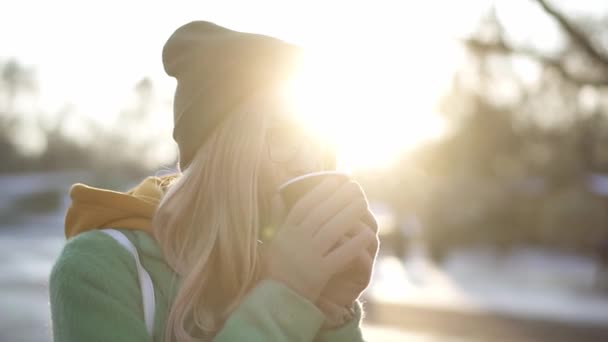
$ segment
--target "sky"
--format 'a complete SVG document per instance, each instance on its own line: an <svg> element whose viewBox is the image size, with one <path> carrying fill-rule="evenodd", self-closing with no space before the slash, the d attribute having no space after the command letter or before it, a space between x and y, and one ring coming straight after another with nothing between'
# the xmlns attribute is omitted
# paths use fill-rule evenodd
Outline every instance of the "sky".
<svg viewBox="0 0 608 342"><path fill-rule="evenodd" d="M181 1L167 2L133 1L115 1L93 2L59 0L50 2L25 0L11 2L8 10L0 11L0 58L14 56L37 69L45 97L51 101L63 101L66 97L82 104L98 102L99 96L94 90L101 87L107 96L114 98L128 93L137 80L148 75L158 82L171 86L170 80L163 72L160 56L163 43L177 27L191 20L208 20L234 29L268 34L305 46L345 44L356 44L362 35L377 34L377 39L412 36L420 22L419 9L401 1L308 1L304 2L282 1ZM429 20L427 26L436 24Z"/></svg>
<svg viewBox="0 0 608 342"><path fill-rule="evenodd" d="M225 0L221 1L112 1L94 2L61 0L47 1L20 0L11 2L0 13L0 60L15 57L35 70L40 84L39 105L51 113L69 104L78 112L93 118L102 124L111 120L131 100L134 84L145 76L151 78L161 99L157 114L157 125L164 126L171 123L170 104L175 82L163 72L161 57L162 45L176 28L192 20L207 20L233 29L270 35L301 45L321 61L336 60L338 67L316 68L317 74L330 74L341 78L330 83L339 88L346 99L361 95L362 89L353 87L351 83L384 84L361 105L355 127L368 129L374 116L373 138L384 141L368 148L367 154L382 159L437 133L441 124L428 113L432 113L437 100L462 58L454 39L474 29L480 16L492 1L484 0L370 1L284 1L272 0L250 1ZM559 34L552 22L546 20L539 9L532 9L529 0L500 1L498 7L502 20L514 22L512 36L520 41L532 41L542 48L550 50L559 44ZM587 0L580 2L584 8L599 7L602 1ZM347 145L360 140L355 133L345 139ZM364 144L351 150L361 152ZM357 81L352 78L353 73L359 74ZM395 128L410 127L406 132ZM382 163L378 160L369 163Z"/></svg>

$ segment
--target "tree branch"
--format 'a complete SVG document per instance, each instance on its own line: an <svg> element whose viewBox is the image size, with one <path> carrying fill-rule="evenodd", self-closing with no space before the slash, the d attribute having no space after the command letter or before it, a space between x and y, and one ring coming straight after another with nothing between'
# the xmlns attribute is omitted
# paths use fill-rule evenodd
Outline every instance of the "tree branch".
<svg viewBox="0 0 608 342"><path fill-rule="evenodd" d="M555 19L575 43L579 45L588 55L608 70L608 57L594 45L585 33L578 29L562 14L553 7L545 0L536 0L538 4L542 7L545 12Z"/></svg>
<svg viewBox="0 0 608 342"><path fill-rule="evenodd" d="M534 59L542 64L550 67L566 79L578 85L608 86L608 78L589 78L574 74L568 70L560 59L552 58L541 54L537 51L531 49L521 48L517 49L507 45L504 41L500 40L492 42L485 42L477 39L469 38L462 41L464 45L468 47L471 51L482 54L489 53L498 53L508 55L519 55L528 57Z"/></svg>

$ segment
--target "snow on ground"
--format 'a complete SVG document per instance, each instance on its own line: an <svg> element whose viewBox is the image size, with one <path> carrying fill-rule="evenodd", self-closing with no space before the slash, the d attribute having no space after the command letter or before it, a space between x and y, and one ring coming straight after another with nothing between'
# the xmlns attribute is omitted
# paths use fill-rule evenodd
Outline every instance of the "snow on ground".
<svg viewBox="0 0 608 342"><path fill-rule="evenodd" d="M405 332L405 331L386 326L376 325L363 325L363 336L365 341L376 342L401 342L405 341L410 342L477 342L477 340L467 338L453 337L434 334Z"/></svg>
<svg viewBox="0 0 608 342"><path fill-rule="evenodd" d="M521 248L506 256L498 256L488 249L475 249L458 251L451 254L441 269L426 259L420 251L403 262L392 256L381 256L378 261L373 278L373 285L366 294L371 300L395 302L419 306L428 306L476 312L493 312L525 317L574 322L608 323L608 295L594 292L592 288L597 265L590 259L543 250L530 248Z"/></svg>

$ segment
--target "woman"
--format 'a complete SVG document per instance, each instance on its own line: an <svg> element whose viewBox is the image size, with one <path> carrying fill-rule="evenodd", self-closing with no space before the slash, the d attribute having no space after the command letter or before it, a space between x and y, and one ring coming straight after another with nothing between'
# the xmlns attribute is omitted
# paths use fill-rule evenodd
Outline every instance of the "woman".
<svg viewBox="0 0 608 342"><path fill-rule="evenodd" d="M150 177L128 192L122 193L75 184L71 190L72 203L66 216L66 235L69 239L53 269L50 280L50 292L54 339L60 341L362 341L359 322L363 313L357 299L369 282L378 245L375 229L361 222L361 216L368 214L367 201L360 187L354 182L325 181L306 194L289 210L283 209L276 193L278 185L295 176L328 168L333 157L321 146L317 146L291 115L278 94L283 77L299 58L298 50L287 43L265 36L232 31L208 22L193 22L179 28L169 39L163 50L163 63L168 74L177 80L174 107L174 136L179 148L179 174L162 177ZM98 229L115 228L124 234L137 249L141 265L149 273L154 290L153 330L147 331L136 263L132 255L109 236ZM269 227L275 227L272 238L265 238Z"/></svg>

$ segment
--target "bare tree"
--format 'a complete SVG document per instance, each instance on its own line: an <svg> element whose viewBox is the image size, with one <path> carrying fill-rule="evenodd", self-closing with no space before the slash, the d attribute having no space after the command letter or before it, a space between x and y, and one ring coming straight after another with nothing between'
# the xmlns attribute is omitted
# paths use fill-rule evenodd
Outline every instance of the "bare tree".
<svg viewBox="0 0 608 342"><path fill-rule="evenodd" d="M530 46L516 46L508 42L505 37L504 30L499 21L495 19L496 29L496 36L489 39L481 39L477 37L468 38L463 41L471 51L481 55L491 53L495 53L507 55L521 55L529 57L539 62L543 65L556 71L567 80L580 86L587 85L603 87L608 86L608 47L592 38L594 34L608 34L608 28L603 24L593 25L587 22L588 28L582 29L571 19L561 12L549 2L545 0L535 0L545 13L556 21L567 39L567 43L559 53L555 55L545 54Z"/></svg>
<svg viewBox="0 0 608 342"><path fill-rule="evenodd" d="M32 92L36 90L36 83L33 71L25 67L15 59L11 59L5 63L1 71L1 81L0 86L5 95L5 99L6 103L2 109L4 112L12 115L15 110L15 103L19 95L24 92Z"/></svg>

